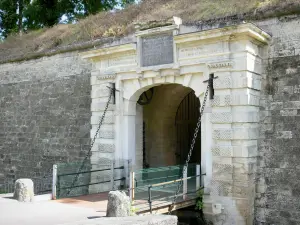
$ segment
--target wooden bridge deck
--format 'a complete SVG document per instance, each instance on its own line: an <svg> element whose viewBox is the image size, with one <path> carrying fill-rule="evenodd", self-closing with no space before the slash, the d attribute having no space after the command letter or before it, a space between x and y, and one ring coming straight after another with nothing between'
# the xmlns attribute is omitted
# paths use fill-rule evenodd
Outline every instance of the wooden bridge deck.
<svg viewBox="0 0 300 225"><path fill-rule="evenodd" d="M106 213L108 197L108 191L103 193L86 195L82 196L66 198L55 200L56 201L65 204L70 204L75 206L89 208L93 208L97 212ZM152 203L152 214L161 214L166 213L170 210L171 202L169 201L154 200ZM136 214L150 214L149 204L147 200L135 200L133 205L137 208ZM172 209L172 211L182 208L188 207L196 204L194 198L188 198L185 200L181 200L176 203Z"/></svg>
<svg viewBox="0 0 300 225"><path fill-rule="evenodd" d="M93 194L80 196L76 197L64 198L56 200L55 201L66 204L69 204L81 207L90 208L96 209L94 210L98 212L102 212L106 213L108 196L108 192L103 192L105 193Z"/></svg>

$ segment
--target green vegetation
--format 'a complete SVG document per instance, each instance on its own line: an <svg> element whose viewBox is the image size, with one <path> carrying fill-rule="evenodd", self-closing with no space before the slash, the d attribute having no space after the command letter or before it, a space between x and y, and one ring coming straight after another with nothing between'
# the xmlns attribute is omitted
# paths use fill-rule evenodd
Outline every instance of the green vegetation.
<svg viewBox="0 0 300 225"><path fill-rule="evenodd" d="M0 43L0 62L17 61L22 59L35 57L86 48L87 47L101 44L114 38L126 36L134 31L136 23L155 21L166 21L173 16L181 17L186 24L199 24L202 20L212 24L217 18L237 15L245 20L253 20L271 17L300 13L300 0L287 0L283 1L277 0L183 0L144 0L137 4L132 4L122 9L111 11L102 11L113 7L111 4L107 7L92 6L91 1L76 0L76 1L87 2L91 3L91 5L82 7L87 11L80 11L82 5L76 10L71 13L64 12L68 17L70 21L74 18L77 24L69 23L56 25L46 29L47 25L51 26L54 22L49 18L49 23L43 22L42 25L35 24L38 29L30 32L26 32L21 35L17 34L9 35L3 43ZM72 0L53 0L45 2L67 2ZM132 1L111 1L119 4L131 2ZM14 32L19 29L11 25L10 32ZM19 21L15 15L7 20ZM39 11L35 9L41 15L49 13L48 11ZM57 13L55 18L61 17L62 13ZM0 0L0 6L2 2L13 0ZM73 6L63 8L71 10ZM30 25L24 25L25 29ZM78 19L85 16L87 18ZM59 21L55 20L56 24Z"/></svg>
<svg viewBox="0 0 300 225"><path fill-rule="evenodd" d="M135 216L137 211L138 211L138 208L134 206L133 207L134 201L131 201L130 206L130 216Z"/></svg>
<svg viewBox="0 0 300 225"><path fill-rule="evenodd" d="M51 27L61 22L63 16L64 18L64 23L71 23L81 18L98 13L98 12L110 10L116 7L123 7L135 1L133 0L106 0L102 1L98 0L0 0L0 31L4 37L12 33L19 32L47 27Z"/></svg>
<svg viewBox="0 0 300 225"><path fill-rule="evenodd" d="M202 189L198 190L197 192L198 198L197 196L195 210L199 210L199 211L203 209L203 198L204 190Z"/></svg>

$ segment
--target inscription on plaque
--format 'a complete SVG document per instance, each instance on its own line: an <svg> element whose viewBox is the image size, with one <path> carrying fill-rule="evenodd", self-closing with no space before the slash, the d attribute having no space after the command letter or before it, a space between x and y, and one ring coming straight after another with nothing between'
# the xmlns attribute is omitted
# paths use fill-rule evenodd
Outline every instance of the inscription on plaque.
<svg viewBox="0 0 300 225"><path fill-rule="evenodd" d="M166 35L159 35L144 37L142 39L142 66L144 67L148 66L152 66L164 64L168 64L173 63L173 36L169 34L164 34Z"/></svg>
<svg viewBox="0 0 300 225"><path fill-rule="evenodd" d="M205 55L218 53L223 52L223 48L224 49L222 42L221 44L214 44L200 45L191 47L181 48L179 51L179 58L182 59L186 59L193 58Z"/></svg>
<svg viewBox="0 0 300 225"><path fill-rule="evenodd" d="M129 65L134 64L136 63L136 59L135 55L127 55L125 56L118 57L112 58L111 57L108 61L108 67L112 67L125 65Z"/></svg>

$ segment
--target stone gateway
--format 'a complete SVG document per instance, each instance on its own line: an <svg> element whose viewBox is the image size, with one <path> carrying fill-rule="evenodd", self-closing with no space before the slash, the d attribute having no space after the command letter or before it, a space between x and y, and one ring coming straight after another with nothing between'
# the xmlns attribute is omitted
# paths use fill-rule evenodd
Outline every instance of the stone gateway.
<svg viewBox="0 0 300 225"><path fill-rule="evenodd" d="M135 33L138 38L136 44L131 43L104 49L93 50L81 53L82 58L91 60L95 66L91 76L92 91L92 118L98 118L107 97L100 91L112 81L117 88L116 97L114 126L107 126L104 133L114 130L115 136L111 138L99 138L99 144L114 145L114 152L109 153L102 150L92 155L92 166L97 167L99 158L118 159L131 159L136 168L142 168L145 160L150 167L173 165L186 160L187 152L181 149L189 149L191 140L195 126L176 126L176 117L182 117L178 122L188 124L192 120L193 110L196 113L203 102L206 83L211 74L219 78L214 80L214 98L207 101L201 125L201 139L195 148L191 160L200 163L205 174L204 179L205 194L204 199L204 212L207 218L216 222L224 212L229 223L240 224L249 224L254 218L253 210L255 187L253 180L255 176L258 152L259 128L259 116L261 81L264 72L262 67L266 47L271 39L270 35L253 24L247 23L236 26L191 33L180 33L180 23L158 28L145 30ZM137 58L135 65L118 67L110 67L106 59L113 58L122 58L130 53ZM149 89L153 89L153 96L149 104L143 105L137 104L138 98ZM194 95L200 103L196 109L191 108L191 100ZM180 133L190 134L182 142L178 140ZM225 212L214 210L215 204L221 205ZM115 76L108 78L102 78L107 71ZM172 42L169 36L158 36L165 33L172 33ZM183 110L179 110L181 104L186 104ZM93 125L92 134L97 126ZM169 61L164 61L165 57L169 57ZM147 67L144 63L147 58ZM160 45L164 47L155 48ZM160 59L158 55L164 57Z"/></svg>

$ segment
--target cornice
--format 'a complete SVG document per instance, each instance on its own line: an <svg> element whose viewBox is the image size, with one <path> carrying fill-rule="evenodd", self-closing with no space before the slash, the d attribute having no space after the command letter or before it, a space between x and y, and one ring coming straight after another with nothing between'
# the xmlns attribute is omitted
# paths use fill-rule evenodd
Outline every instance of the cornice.
<svg viewBox="0 0 300 225"><path fill-rule="evenodd" d="M271 37L271 36L264 31L253 24L251 23L245 23L243 24L225 27L221 28L195 32L191 33L175 35L174 38L175 43L178 44L186 43L190 42L206 40L213 39L221 39L228 40L228 38L234 36L236 37L241 36L245 36L245 35L254 39L264 44L266 44L270 41Z"/></svg>
<svg viewBox="0 0 300 225"><path fill-rule="evenodd" d="M104 48L102 48L85 52L79 53L80 56L84 59L90 59L97 58L106 57L109 55L115 54L128 52L131 51L136 51L136 43L129 43L131 44L118 45L110 47Z"/></svg>

